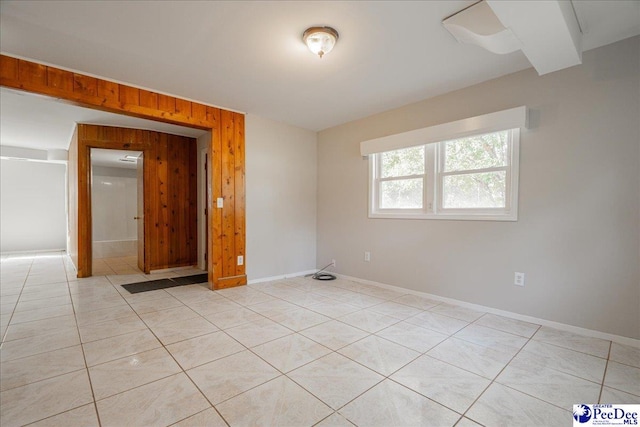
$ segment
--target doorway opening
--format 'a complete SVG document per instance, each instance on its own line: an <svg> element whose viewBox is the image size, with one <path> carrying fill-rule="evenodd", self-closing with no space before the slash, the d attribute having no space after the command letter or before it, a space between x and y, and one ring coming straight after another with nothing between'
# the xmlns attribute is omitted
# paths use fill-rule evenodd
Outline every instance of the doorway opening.
<svg viewBox="0 0 640 427"><path fill-rule="evenodd" d="M90 148L91 168L91 199L92 231L92 275L142 274L144 271L144 188L143 167L144 157L142 151Z"/></svg>

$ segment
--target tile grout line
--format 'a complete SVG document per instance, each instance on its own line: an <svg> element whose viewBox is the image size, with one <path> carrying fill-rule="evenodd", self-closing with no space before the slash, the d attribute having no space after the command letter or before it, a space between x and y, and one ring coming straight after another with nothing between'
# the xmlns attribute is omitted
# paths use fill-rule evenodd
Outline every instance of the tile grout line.
<svg viewBox="0 0 640 427"><path fill-rule="evenodd" d="M602 380L600 390L598 397L598 402L596 403L600 403L602 398L602 394L604 389L604 385L607 372L612 350L613 343L611 341L609 347L608 356L605 364L605 368L603 372Z"/></svg>
<svg viewBox="0 0 640 427"><path fill-rule="evenodd" d="M446 341L451 338L454 338L454 335L468 326L473 323L468 323L468 325L450 334L444 339L423 352L417 352L421 354L387 376L386 379L387 379L402 387L423 397L434 403L460 415L460 417L456 422L456 424L460 422L465 415L441 402L437 401L430 397L399 382L391 377L391 376L421 357L428 357L446 364L453 367L488 380L490 378L483 377L483 376L452 364L447 361L437 359L427 353ZM486 389L474 400L467 410L469 409ZM383 339L385 337L378 337ZM490 383L487 388L492 384Z"/></svg>
<svg viewBox="0 0 640 427"><path fill-rule="evenodd" d="M477 421L472 418L467 417L467 414L469 411L495 382L495 381L504 371L532 339L535 334L541 327L540 325L527 341L526 343L522 345L516 353L494 377L481 393L477 397L465 411L462 415L463 419L465 417L475 422ZM526 393L523 393L542 402L544 402L543 400L535 398L534 396L531 396ZM496 383L502 385L504 384L498 383ZM519 392L521 391L515 390Z"/></svg>
<svg viewBox="0 0 640 427"><path fill-rule="evenodd" d="M548 345L565 350L569 350L578 353L607 360L609 356L605 357L600 356L590 353L588 353L584 351L574 349L550 342L541 340L539 339L534 339L534 341L547 345ZM612 341L598 338L587 337L587 338L605 341L609 343L609 347L611 345ZM540 328L544 327L545 326L541 326Z"/></svg>
<svg viewBox="0 0 640 427"><path fill-rule="evenodd" d="M148 330L158 341L169 356L173 359L176 364L180 369L182 374L191 382L201 395L228 426L230 425L227 421L212 403L206 395L200 388L193 380L171 352L167 347L140 315L140 314L136 312L134 308L130 306L129 302L123 297L127 303L136 314L140 320L144 323ZM194 310L189 307L177 298L171 294L165 291L166 293L170 295L177 300L181 302L184 306L188 308L208 322L208 320L203 317L198 313ZM171 424L175 424L183 420L191 417L205 411L210 408L207 408L202 411L192 414L181 420L176 421L176 423ZM159 381L160 379L156 380L128 390L125 390L125 392ZM173 374L162 379L167 378L174 375L179 375L177 374ZM241 343L238 344L242 345Z"/></svg>
<svg viewBox="0 0 640 427"><path fill-rule="evenodd" d="M385 375L378 372L369 367L364 365L357 361L339 352L342 349L357 342L359 342L365 339L373 336L384 340L384 337L378 337L375 332L370 332L346 323L339 320L339 318L328 316L330 320L329 320L320 324L331 322L329 321L338 321L338 322L348 326L357 328L367 334L367 335L353 342L347 344L334 350L323 345L323 344L316 341L311 338L304 336L306 335L299 334L301 336L311 340L320 345L331 350L331 352L319 358L310 361L296 368L291 370L287 373L280 371L274 366L275 370L276 369L289 379L313 396L332 410L333 410L333 413L322 419L324 420L333 414L337 414L342 416L338 411L343 408L383 382L387 379L413 392L416 390L412 390L401 384L399 384L390 378L391 375L409 364L426 353L427 352L422 353L418 352L420 355L408 362L404 365L389 375ZM289 376L290 373L302 368L332 354L335 354L341 356L378 375L381 375L383 378L342 405L339 408L335 409L326 402L309 390ZM448 409L451 409L440 403L433 400L426 396L424 396L419 393L416 393L422 396L438 405L442 406ZM365 310L371 307L365 307L350 313L348 313L339 317L342 317ZM391 325L389 325L382 329L381 330L391 327L407 319L403 320L399 320ZM375 304L378 305L382 304L393 300L385 300L379 304ZM320 325L315 325L305 329L310 329L314 327ZM261 358L263 360L271 366L273 366L267 361ZM351 422L346 417L342 417L349 422ZM294 334L298 334L299 331L294 331ZM325 316L327 315L323 313L318 313ZM457 410L453 412L458 413ZM427 310L421 310L423 312ZM317 424L323 420L320 420ZM302 307L304 309L308 308ZM259 357L261 356L255 354ZM309 310L313 311L312 309Z"/></svg>
<svg viewBox="0 0 640 427"><path fill-rule="evenodd" d="M18 295L18 299L16 301L8 321L7 323L7 327L2 336L2 339L0 343L3 346L12 320L15 313L15 309L16 309L21 297L33 264L35 261L32 259L30 263L26 274Z"/></svg>
<svg viewBox="0 0 640 427"><path fill-rule="evenodd" d="M167 349L165 345L157 336L136 310L132 307L129 301L118 291L117 286L121 286L121 284L114 284L109 278L105 276L107 280L110 284L116 291L119 295L127 304L146 328L154 337L160 344L161 347L156 348L163 348L169 355L174 361L181 371L177 373L166 376L161 378L157 378L152 381L114 394L110 396L105 397L99 400L103 400L114 396L118 394L124 393L151 384L178 374L183 373L196 388L207 401L216 412L218 412L208 399L200 389L193 381L179 362L175 358L171 352ZM169 295L178 301L184 306L188 308L193 311L193 310L173 295L165 291ZM97 407L97 402L94 395L94 403L99 422L100 424L99 413ZM117 358L109 361L107 361L93 366L97 366L117 360L121 359L122 358ZM210 408L208 408L193 414L191 414L184 419L188 418ZM123 359L132 356L130 355L122 357ZM198 313L194 311L198 316L202 317ZM177 424L183 419L176 421ZM117 336L126 335L126 334L117 335ZM226 419L222 418L225 422L226 424ZM101 322L94 322L97 323L103 323ZM161 309L161 311L166 309ZM84 346L83 351L84 353ZM87 370L88 372L88 365ZM93 385L92 390L93 392ZM85 362L86 365L86 359Z"/></svg>
<svg viewBox="0 0 640 427"><path fill-rule="evenodd" d="M95 405L95 397L93 393L93 389L91 384L91 380L89 375L83 348L82 348L81 344L79 344L83 353L83 358L85 367L80 369L46 378L26 384L22 386L16 387L8 390L10 390L28 385L33 384L73 373L82 371L86 371L92 393L92 403L94 404L94 408L100 426L99 416L97 412L97 408ZM90 404L92 404L88 403L71 408L58 413L52 414L44 418L38 419L28 423L31 424L54 417ZM35 356L41 354L47 353L46 350L45 352L19 358L12 360L18 360L27 357ZM79 329L78 331L77 320L76 323L76 331L80 342ZM62 350L68 348L74 347L75 345L54 350L52 351ZM67 290L71 299L70 291L67 278ZM63 268L67 271L66 265L63 260ZM73 312L75 321L75 308ZM29 273L26 275L28 279L28 277ZM28 323L27 321L22 323ZM25 281L26 284L26 278Z"/></svg>
<svg viewBox="0 0 640 427"><path fill-rule="evenodd" d="M429 397L406 386L406 385L399 383L390 377L397 372L422 356L428 356L426 353L447 339L452 337L454 335L449 335L446 339L436 344L432 347L424 352L416 352L420 354L408 362L388 375L385 375L376 371L369 367L339 352L340 350L365 339L373 336L393 343L393 342L385 339L386 338L377 336L375 332L372 333L362 330L369 334L353 342L345 345L335 350L332 350L332 353L342 356L355 363L383 377L383 379L379 381L338 408L333 411L342 416L339 412L340 410L386 380L391 381L400 386L427 399L432 402L449 410L457 414L461 414L459 412L447 406L440 402L436 401ZM289 378L315 397L327 405L324 401L300 384L296 382L293 378ZM307 363L289 372L292 372L302 367L310 364L320 359L318 358ZM338 321L337 317L331 319ZM415 350L405 347L411 350L415 351ZM387 329L385 327L381 330ZM334 408L329 406L332 410ZM387 327L393 326L392 324ZM395 344L399 345L401 344L394 343ZM321 357L326 357L327 355ZM346 417L347 421L349 421Z"/></svg>
<svg viewBox="0 0 640 427"><path fill-rule="evenodd" d="M98 426L102 425L99 412L98 411L93 384L89 370L88 364L86 359L86 355L84 347L82 344L82 336L81 338L77 317L77 313L75 307L73 303L73 298L71 294L71 290L69 285L69 281L67 278L67 289L69 293L69 297L72 302L72 308L75 321L76 325L76 330L81 351L82 351L86 374L89 382L91 392L92 400L93 405L96 416L98 422ZM68 272L67 269L66 263L63 262L66 274Z"/></svg>
<svg viewBox="0 0 640 427"><path fill-rule="evenodd" d="M251 349L260 345L266 344L277 340L284 337L277 338L258 345L251 348L247 348L251 353L255 355L278 371L282 375L255 386L218 404L223 403L231 399L258 387L271 381L272 381L281 376L285 377L300 387L312 396L325 405L334 412L326 417L314 424L314 425L329 417L333 414L339 414L338 410L368 391L372 388L384 381L385 377L366 390L354 397L354 398L337 409L335 409L328 404L302 385L301 385L288 375L293 372L332 354L336 354L346 358L371 371L379 375L378 373L370 368L360 364L336 351L349 345L349 343L336 350L331 349L316 341L299 333L301 331L296 331L292 330L293 333L284 336L299 335L314 342L331 351L331 352L318 358L312 360L285 373L274 366ZM335 320L348 326L352 326L338 320L335 317L327 316L330 319L317 325L314 325L304 329L303 330L312 328L331 321ZM373 335L372 333L363 330L367 335L356 341L356 342ZM325 314L316 312L308 308L299 306L301 309L305 309L326 316ZM288 302L277 297L271 296L279 300ZM277 323L266 316L264 316L273 322ZM250 310L251 310L249 306L243 306ZM363 309L354 311L354 313L363 310ZM285 326L284 327L290 330L292 329ZM349 313L345 315L351 314Z"/></svg>
<svg viewBox="0 0 640 427"><path fill-rule="evenodd" d="M150 333L156 338L162 347L170 356L176 364L189 379L190 381L190 377L186 373L182 367L173 356L170 351L167 350L165 346L160 339L159 339L140 315L131 305L129 301L120 293L116 287L122 285L117 285L113 283L109 277L104 276L110 284L115 290L122 299L138 318L145 326ZM90 384L92 390L94 407L98 418L99 425L101 426L100 416L99 412L97 408L97 401L95 397L95 393L93 390L93 385L91 381L91 377L89 374L89 369L88 365L86 361L86 356L84 352L84 348L81 337L80 338L81 345L83 352L83 356L85 356L85 365L87 370L87 374L89 378ZM178 374L172 374L141 385L107 397L99 400L102 400L114 396L118 394L126 392L170 377ZM169 295L184 305L184 304L172 295L167 293ZM79 333L79 325L78 327L78 335ZM124 356L123 358L131 356ZM108 363L112 361L103 362ZM96 323L102 323L100 322L93 322ZM195 415L194 413L189 416ZM75 312L75 306L74 308L74 314ZM112 319L108 320L105 321L114 320ZM99 364L93 366L99 366ZM202 392L198 388L198 391ZM179 422L180 420L176 421Z"/></svg>
<svg viewBox="0 0 640 427"><path fill-rule="evenodd" d="M510 364L515 358L519 354L523 351L525 346L531 341L540 342L540 343L549 344L542 341L535 340L534 337L537 332L542 328L541 324L537 329L527 341L505 366L496 376L492 381L487 388L492 384L496 383L513 390L545 403L556 407L557 408L567 411L569 410L552 403L539 398L528 393L517 389L509 385L500 382L496 382L496 380L499 376ZM555 371L586 381L596 384L596 382L567 373L563 371L556 370L555 368L549 368ZM564 347L554 346L567 350L574 351L579 352L575 350L568 349ZM582 353L594 357L599 357L586 353ZM483 395L486 389L480 394ZM467 411L471 408L472 404L467 410ZM477 402L480 396L478 396ZM608 364L608 358L607 361ZM606 367L605 370L606 373ZM465 414L466 417L466 411Z"/></svg>

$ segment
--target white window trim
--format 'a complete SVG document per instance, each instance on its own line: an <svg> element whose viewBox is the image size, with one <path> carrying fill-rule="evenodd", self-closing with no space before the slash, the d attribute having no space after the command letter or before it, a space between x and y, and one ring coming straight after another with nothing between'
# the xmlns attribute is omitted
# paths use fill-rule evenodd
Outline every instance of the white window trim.
<svg viewBox="0 0 640 427"><path fill-rule="evenodd" d="M373 139L361 142L360 147L361 155L366 156L373 154L449 140L457 139L472 135L484 134L502 130L528 127L528 111L526 105L515 108L464 119L401 133Z"/></svg>
<svg viewBox="0 0 640 427"><path fill-rule="evenodd" d="M509 157L508 166L474 170L465 173L480 173L485 171L500 170L506 170L506 191L507 197L505 201L505 208L481 208L461 209L443 208L442 191L436 195L438 199L436 205L441 207L438 213L439 217L445 219L458 219L512 221L517 221L518 195L519 157L519 151L520 129L516 128L510 130L510 140L508 156ZM443 153L438 152L438 167L436 171L436 179L440 181L447 175L453 175L457 173L445 173L441 172L441 167L444 160ZM438 187L442 188L442 184Z"/></svg>
<svg viewBox="0 0 640 427"><path fill-rule="evenodd" d="M422 213L424 209L413 209L409 208L397 209L376 209L379 202L381 185L376 184L388 181L393 181L409 179L423 179L423 190L427 185L427 172L426 165L427 149L425 146L425 173L420 174L400 176L384 177L377 178L377 170L381 168L382 159L381 156L370 156L372 160L375 164L373 165L374 181L374 188L373 190L375 194L373 196L376 204L371 207L378 211L382 210L387 213ZM425 195L423 195L423 202L426 200ZM370 198L371 196L371 190L370 192Z"/></svg>
<svg viewBox="0 0 640 427"><path fill-rule="evenodd" d="M517 221L518 216L519 156L520 128L513 128L510 134L509 166L507 168L506 187L507 198L505 208L461 209L448 209L438 208L442 203L442 195L437 191L438 185L437 181L442 179L443 175L440 171L442 156L439 149L441 143L448 140L460 138L446 138L436 143L425 143L425 174L415 176L424 178L423 191L424 208L420 209L378 209L379 188L376 169L380 167L378 160L381 156L373 155L369 156L369 201L368 218L464 220L499 221ZM482 134L507 130L494 128L487 131L472 133L466 135ZM411 146L424 145L422 144L412 144Z"/></svg>

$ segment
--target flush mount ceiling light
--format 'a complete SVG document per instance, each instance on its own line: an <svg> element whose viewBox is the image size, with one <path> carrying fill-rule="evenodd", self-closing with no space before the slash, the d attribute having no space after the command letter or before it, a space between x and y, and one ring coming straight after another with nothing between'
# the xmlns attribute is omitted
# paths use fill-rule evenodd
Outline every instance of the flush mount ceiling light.
<svg viewBox="0 0 640 427"><path fill-rule="evenodd" d="M135 155L126 155L123 157L118 160L122 162L137 163L139 156Z"/></svg>
<svg viewBox="0 0 640 427"><path fill-rule="evenodd" d="M329 53L333 48L339 37L338 33L334 28L324 26L326 27L312 27L307 29L303 34L303 40L311 52L312 52L322 58L324 54Z"/></svg>

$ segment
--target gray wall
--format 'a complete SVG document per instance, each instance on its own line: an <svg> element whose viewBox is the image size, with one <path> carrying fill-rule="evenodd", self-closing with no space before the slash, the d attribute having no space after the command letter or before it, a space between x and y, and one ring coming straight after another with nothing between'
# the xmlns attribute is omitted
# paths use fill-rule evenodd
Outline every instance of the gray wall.
<svg viewBox="0 0 640 427"><path fill-rule="evenodd" d="M640 339L640 56L640 37L635 38L585 53L583 65L539 77L532 68L471 87L323 131L318 134L318 266L335 259L340 273L558 322ZM518 222L367 219L368 164L359 154L360 141L523 105L530 107L533 127L521 134L519 212ZM526 273L526 287L512 285L515 271ZM371 263L363 262L363 251L371 251Z"/></svg>
<svg viewBox="0 0 640 427"><path fill-rule="evenodd" d="M315 268L316 252L316 233L317 133L294 127L249 114L246 118L246 186L247 274L249 281L311 270Z"/></svg>

